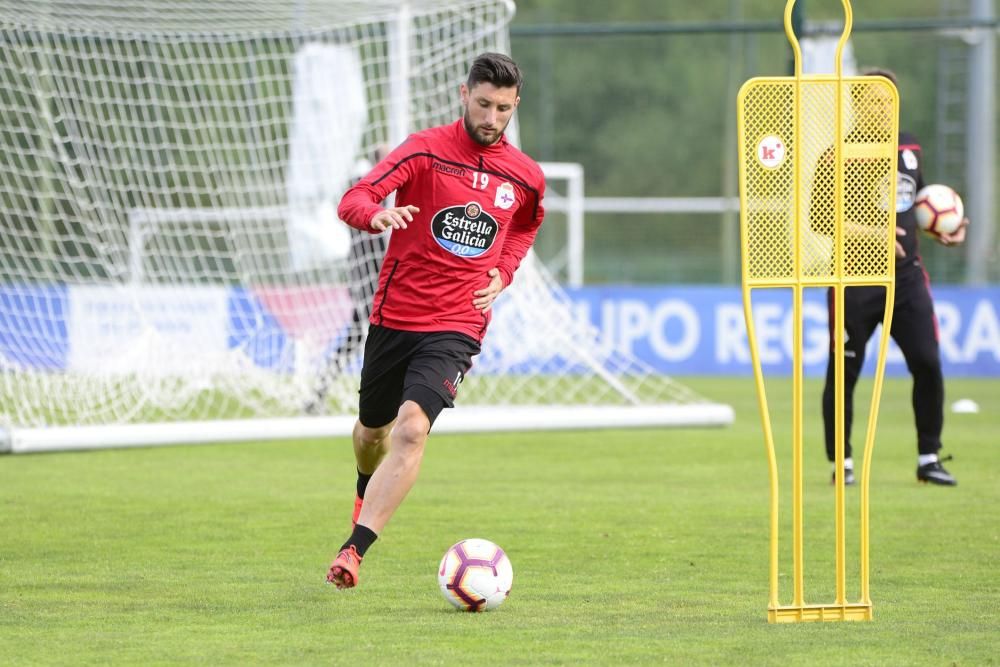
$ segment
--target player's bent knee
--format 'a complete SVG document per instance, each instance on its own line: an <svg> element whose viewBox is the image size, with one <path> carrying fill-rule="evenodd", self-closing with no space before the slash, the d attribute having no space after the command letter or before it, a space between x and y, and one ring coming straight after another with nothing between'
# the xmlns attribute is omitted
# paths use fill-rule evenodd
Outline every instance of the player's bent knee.
<svg viewBox="0 0 1000 667"><path fill-rule="evenodd" d="M942 378L942 372L939 355L934 354L917 354L910 357L907 361L908 370L914 375L918 375L930 378Z"/></svg>
<svg viewBox="0 0 1000 667"><path fill-rule="evenodd" d="M422 446L427 437L430 427L430 420L421 406L411 401L406 401L400 409L399 415L393 432L394 440L409 446Z"/></svg>
<svg viewBox="0 0 1000 667"><path fill-rule="evenodd" d="M354 430L355 438L364 445L376 445L386 439L389 435L393 428L394 422L391 422L383 426L377 427L370 427L366 426L357 420Z"/></svg>

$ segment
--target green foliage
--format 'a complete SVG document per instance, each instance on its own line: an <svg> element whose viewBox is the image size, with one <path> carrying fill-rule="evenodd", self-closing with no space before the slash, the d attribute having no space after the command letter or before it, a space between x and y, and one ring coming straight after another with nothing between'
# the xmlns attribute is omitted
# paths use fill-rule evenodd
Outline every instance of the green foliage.
<svg viewBox="0 0 1000 667"><path fill-rule="evenodd" d="M735 96L742 83L753 76L785 76L790 73L791 51L782 29L785 3L778 0L707 0L696 3L639 0L617 3L583 3L572 0L520 0L513 27L512 52L526 70L527 84L518 113L525 150L542 160L579 162L585 167L587 196L736 196L735 171L726 162L736 160ZM587 227L587 282L717 282L724 279L717 252L701 253L697 239L691 247L671 245L657 227L682 228L691 239L719 237L720 216L672 215L653 222L639 243L621 237L618 226L599 219ZM938 162L936 105L938 50L955 39L929 32L853 31L852 45L859 66L887 66L898 73L901 99L901 126L915 133L924 147L926 179L961 186L965 171L943 171ZM703 24L773 21L774 31L753 33L696 32L650 35L529 36L517 33L521 27L575 23L644 25L654 23ZM853 2L854 26L866 22L937 18L941 9L938 0ZM964 254L923 243L923 258L937 281L960 281ZM844 20L841 0L798 0L807 21L840 24ZM716 272L669 271L663 267L685 262L685 250L694 251L702 268L715 266Z"/></svg>
<svg viewBox="0 0 1000 667"><path fill-rule="evenodd" d="M945 437L958 488L923 487L914 483L915 450L908 380L890 380L885 388L872 474L872 623L767 625L767 473L753 383L747 379L694 380L695 390L735 406L736 422L731 428L431 436L419 483L364 561L360 588L340 593L322 582L329 559L346 534L354 484L352 451L347 439L1 457L0 467L0 663L7 665L64 664L494 664L824 664L989 665L1000 655L996 577L1000 452L982 438L1000 429L992 381L949 381L949 396L974 398L987 409L977 415L949 415ZM448 545L471 535L494 539L509 552L516 572L512 598L496 612L472 616L454 612L436 590L435 566ZM805 468L808 595L825 602L832 596L832 493L817 420L819 385L807 382ZM789 420L790 381L768 384L776 426ZM858 488L848 489L848 535L855 527ZM777 428L781 466L789 463L783 428ZM787 603L789 571L783 564L780 576ZM855 578L853 547L849 553L849 581Z"/></svg>

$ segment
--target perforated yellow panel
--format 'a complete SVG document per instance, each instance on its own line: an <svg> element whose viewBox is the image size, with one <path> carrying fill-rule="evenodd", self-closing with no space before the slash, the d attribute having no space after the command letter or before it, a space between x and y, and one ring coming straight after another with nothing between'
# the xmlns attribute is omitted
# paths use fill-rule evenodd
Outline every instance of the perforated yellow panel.
<svg viewBox="0 0 1000 667"><path fill-rule="evenodd" d="M803 293L808 287L833 287L831 359L834 363L835 427L835 470L844 468L844 290L855 285L878 285L885 288L884 329L890 329L893 306L898 99L894 85L882 77L843 77L838 67L835 75L802 75L800 52L790 23L793 0L787 0L785 16L786 33L796 54L796 77L750 79L742 88L738 97L743 290L748 339L768 455L771 513L769 622L871 620L872 606L868 583L869 559L868 500L869 472L888 337L880 341L860 482L860 599L854 603L847 600L845 496L843 474L836 475L834 511L836 542L834 601L807 605L804 581L804 472L803 432L807 417L803 405ZM792 598L790 604L782 604L779 588L779 473L763 378L763 370L754 326L752 290L759 288L790 288L792 299L792 415L791 506ZM851 24L850 3L844 0L845 26L835 62L848 38Z"/></svg>
<svg viewBox="0 0 1000 667"><path fill-rule="evenodd" d="M739 100L741 215L744 239L744 278L752 284L795 283L810 285L832 284L842 278L852 284L863 284L868 277L884 285L893 268L897 144L898 104L895 88L882 77L845 77L839 81L829 76L802 76L798 81L793 77L751 79L741 90Z"/></svg>

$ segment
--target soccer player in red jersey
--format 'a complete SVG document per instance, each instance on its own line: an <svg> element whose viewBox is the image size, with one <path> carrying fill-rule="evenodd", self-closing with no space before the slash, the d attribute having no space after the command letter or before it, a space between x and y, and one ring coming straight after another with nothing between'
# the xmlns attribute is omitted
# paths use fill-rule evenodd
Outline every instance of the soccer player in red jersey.
<svg viewBox="0 0 1000 667"><path fill-rule="evenodd" d="M373 233L392 230L373 301L361 375L359 414L352 436L358 474L352 533L329 569L327 580L342 589L356 586L360 562L416 480L429 431L441 410L453 406L460 383L471 367L489 323L492 304L511 279L532 244L543 218L544 177L537 163L509 143L503 134L519 103L522 77L516 62L501 53L484 53L475 59L460 92L464 116L456 122L414 133L343 196L337 213L350 226ZM395 206L386 209L380 203L395 190Z"/></svg>

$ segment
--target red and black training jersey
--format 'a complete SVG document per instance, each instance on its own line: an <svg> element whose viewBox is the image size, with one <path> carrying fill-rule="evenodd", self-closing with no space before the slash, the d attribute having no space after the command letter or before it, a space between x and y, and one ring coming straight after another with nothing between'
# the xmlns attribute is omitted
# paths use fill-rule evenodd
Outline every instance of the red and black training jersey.
<svg viewBox="0 0 1000 667"><path fill-rule="evenodd" d="M370 317L371 323L395 329L424 332L457 331L482 341L491 316L473 307L473 292L489 285L488 270L498 268L506 288L535 238L543 217L544 176L536 163L503 138L491 146L481 146L468 135L461 121L414 133L344 195L337 210L341 219L357 229L373 232L370 222L389 193L396 192L395 206L414 205L420 209L406 229L393 230L383 263Z"/></svg>
<svg viewBox="0 0 1000 667"><path fill-rule="evenodd" d="M897 271L920 265L919 250L919 230L914 209L916 194L925 186L922 168L923 157L921 147L916 137L908 132L901 132L899 136L898 151L896 209L896 226L905 229L906 235L897 238L905 252L905 256L896 260Z"/></svg>
<svg viewBox="0 0 1000 667"><path fill-rule="evenodd" d="M898 140L897 170L895 175L896 199L896 226L906 231L905 235L894 237L902 246L905 253L903 257L896 257L896 272L915 269L922 271L919 253L919 232L914 209L917 192L925 186L922 168L922 152L918 140L910 132L900 132ZM830 234L833 226L835 166L832 149L828 149L819 159L812 187L813 193L811 197L809 219L815 232ZM857 188L854 204L857 209L870 214L874 219L884 212L889 204L888 191L893 185L889 174L885 180L872 180L867 174L866 160L845 159L844 168L848 175L846 179ZM847 141L851 143L868 141L866 136L849 135ZM847 252L848 256L864 256L866 252ZM848 240L849 243L870 243L866 240ZM861 169L861 176L851 171Z"/></svg>

